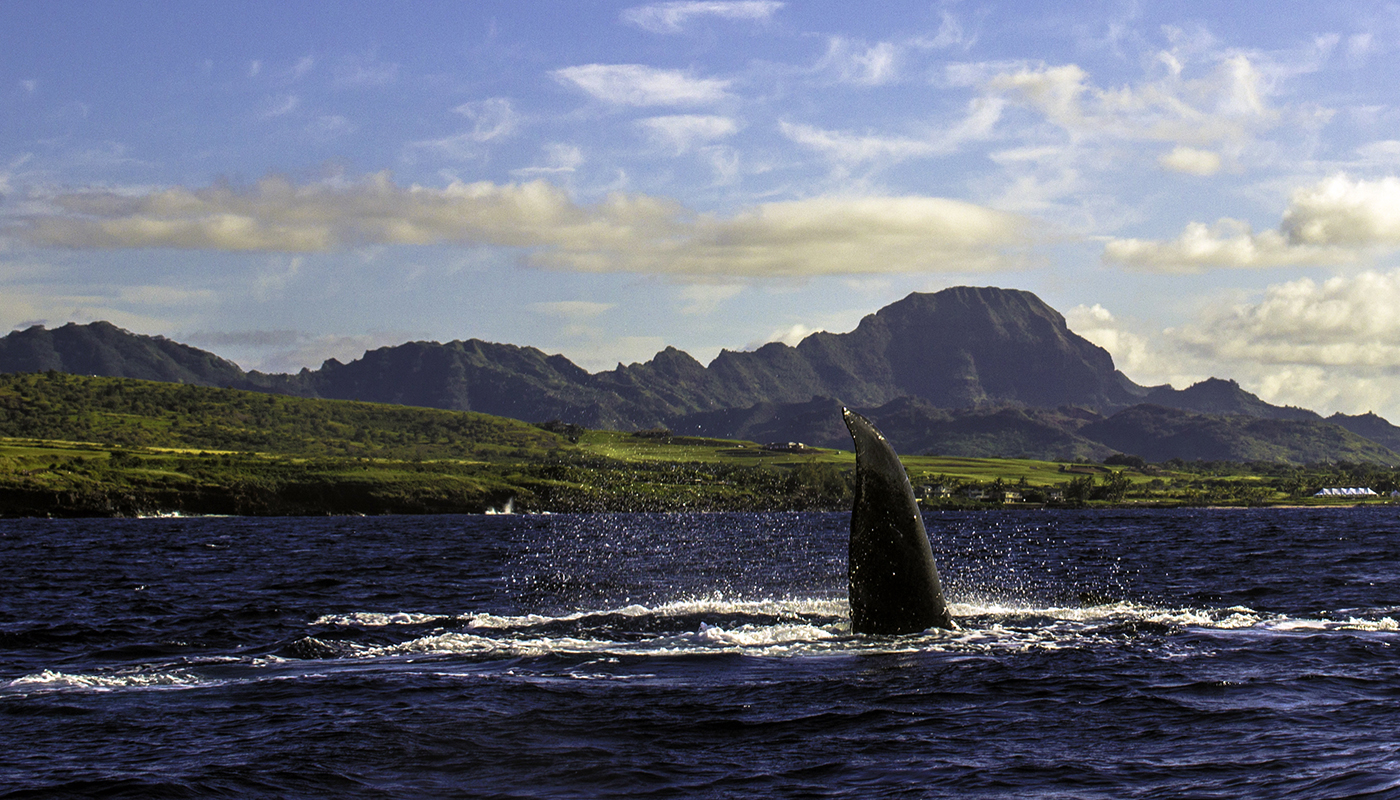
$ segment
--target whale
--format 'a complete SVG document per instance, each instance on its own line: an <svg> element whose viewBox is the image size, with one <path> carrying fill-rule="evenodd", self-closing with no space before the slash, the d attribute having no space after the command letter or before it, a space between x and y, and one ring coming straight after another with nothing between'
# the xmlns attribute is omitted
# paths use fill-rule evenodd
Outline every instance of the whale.
<svg viewBox="0 0 1400 800"><path fill-rule="evenodd" d="M843 419L853 439L856 459L855 486L850 526L848 576L851 629L856 634L898 635L925 631L932 628L957 629L947 605L932 549L907 473L891 445L869 419L847 408L842 409Z"/></svg>

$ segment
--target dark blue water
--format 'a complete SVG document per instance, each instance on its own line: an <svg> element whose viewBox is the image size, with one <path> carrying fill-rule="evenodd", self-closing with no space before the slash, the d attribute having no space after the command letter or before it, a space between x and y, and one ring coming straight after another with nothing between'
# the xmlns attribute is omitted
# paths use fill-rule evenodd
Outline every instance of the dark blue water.
<svg viewBox="0 0 1400 800"><path fill-rule="evenodd" d="M961 630L887 638L850 635L844 581L847 516L833 514L541 516L0 522L0 797L1034 797L1081 798L1400 797L1400 509L944 513L927 520Z"/></svg>

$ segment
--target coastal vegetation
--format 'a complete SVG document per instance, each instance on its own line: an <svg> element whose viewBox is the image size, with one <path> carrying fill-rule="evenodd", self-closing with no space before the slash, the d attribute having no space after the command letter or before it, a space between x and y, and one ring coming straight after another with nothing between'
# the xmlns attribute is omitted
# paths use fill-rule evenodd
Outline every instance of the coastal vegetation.
<svg viewBox="0 0 1400 800"><path fill-rule="evenodd" d="M0 376L0 515L279 514L355 514L520 511L840 510L850 507L854 461L851 452L824 448L770 449L753 442L673 435L667 430L628 432L590 430L559 422L534 425L489 415L363 402L307 399L236 390L49 372ZM903 459L923 503L932 507L973 508L1007 505L1247 505L1337 503L1311 495L1324 486L1367 486L1384 495L1400 486L1400 470L1366 463L1285 464L1169 460L1155 465L1121 454L1102 463L922 456Z"/></svg>

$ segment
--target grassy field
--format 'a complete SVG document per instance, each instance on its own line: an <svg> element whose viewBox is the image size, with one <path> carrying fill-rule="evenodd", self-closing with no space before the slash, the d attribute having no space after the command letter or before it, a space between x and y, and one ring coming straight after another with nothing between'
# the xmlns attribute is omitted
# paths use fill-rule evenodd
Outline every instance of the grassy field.
<svg viewBox="0 0 1400 800"><path fill-rule="evenodd" d="M0 377L0 515L132 515L175 511L185 513L274 514L479 512L511 504L521 511L623 511L849 509L855 456L840 450L768 451L751 442L533 425L486 415L344 401L311 400L221 389L49 373ZM904 460L915 486L939 487L926 502L957 507L998 506L1008 489L1025 501L1060 505L1184 505L1353 504L1359 501L1313 499L1311 493L1322 486L1369 486L1384 493L1397 486L1398 473L1361 465L1167 464L1132 468L1013 459L913 457Z"/></svg>

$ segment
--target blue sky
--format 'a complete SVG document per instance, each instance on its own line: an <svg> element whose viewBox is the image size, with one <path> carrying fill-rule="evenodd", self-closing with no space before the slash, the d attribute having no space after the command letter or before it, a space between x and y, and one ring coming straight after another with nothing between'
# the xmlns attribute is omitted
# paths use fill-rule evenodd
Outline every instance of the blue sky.
<svg viewBox="0 0 1400 800"><path fill-rule="evenodd" d="M12 328L103 320L211 349L253 369L288 371L411 339L481 339L535 346L599 371L676 345L700 359L818 330L843 331L904 294L970 283L1031 290L1065 314L1074 330L1109 349L1122 371L1143 385L1229 376L1272 402L1400 418L1400 4L1375 2L1082 3L890 2L866 5L755 0L657 3L9 2L0 5L0 325Z"/></svg>

